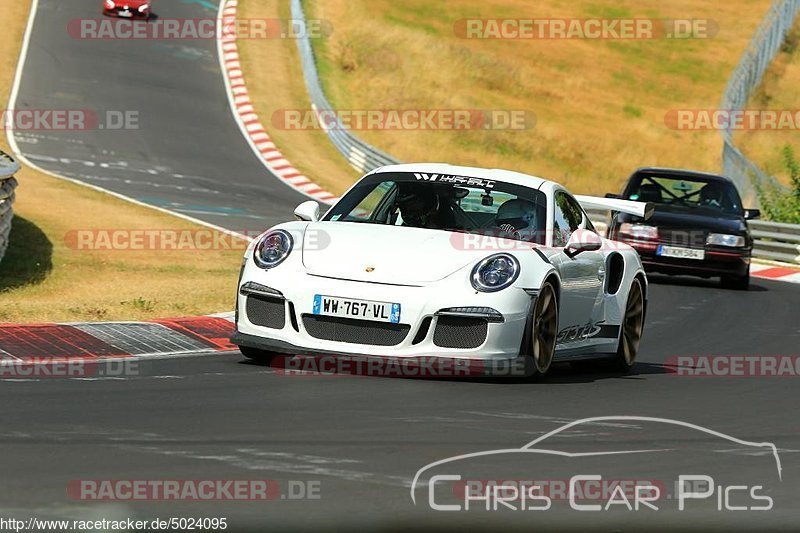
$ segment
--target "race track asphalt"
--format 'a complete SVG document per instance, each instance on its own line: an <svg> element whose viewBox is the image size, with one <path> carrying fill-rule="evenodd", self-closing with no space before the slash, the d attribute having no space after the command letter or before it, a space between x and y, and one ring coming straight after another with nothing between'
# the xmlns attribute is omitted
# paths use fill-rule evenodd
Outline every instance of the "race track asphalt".
<svg viewBox="0 0 800 533"><path fill-rule="evenodd" d="M785 529L796 528L798 514L794 501L800 490L800 426L797 421L798 377L691 377L676 375L670 357L677 355L797 355L800 333L796 310L800 304L800 286L758 280L748 293L723 290L710 282L654 278L648 322L639 361L631 375L558 369L544 382L391 378L337 375L286 376L271 368L245 362L239 354L140 362L139 376L95 381L56 379L6 381L0 388L3 415L0 499L5 515L30 516L226 516L236 527L293 526L332 528L336 525L391 528L403 525L524 526L535 518L537 524L576 527L627 524L629 528L662 526ZM481 514L432 512L424 499L414 507L407 488L416 471L431 461L480 450L517 447L573 419L619 414L675 419L699 425L748 441L776 443L783 467L782 481L770 490L776 506L769 512L724 512L705 506L693 513L669 511L611 516L560 509L554 512ZM318 482L321 499L296 501L181 503L172 502L102 503L70 500L64 490L71 479L249 479ZM702 434L648 428L636 445L648 449L662 448L716 450L727 467L755 480L773 473L764 462L765 454ZM680 474L715 474L707 456L700 452L677 464L667 456L655 455L649 476L668 481ZM609 449L625 440L601 424L570 433L558 442Z"/></svg>
<svg viewBox="0 0 800 533"><path fill-rule="evenodd" d="M288 219L296 205L306 199L270 174L254 155L232 117L218 61L216 39L164 40L78 39L69 29L78 18L101 19L99 0L40 0L15 108L19 110L87 109L96 113L106 127L115 125L105 120L111 112L112 122L120 113L133 112L138 120L135 129L93 129L78 131L15 131L17 146L28 159L44 169L230 229L257 231ZM217 11L214 3L196 0L169 0L156 4L156 12L161 19L215 19Z"/></svg>
<svg viewBox="0 0 800 533"><path fill-rule="evenodd" d="M714 282L653 277L646 329L638 364L629 375L558 368L544 382L284 375L271 368L245 362L238 353L139 362L134 374L111 379L5 379L0 382L3 423L0 432L0 517L79 518L227 517L232 529L312 528L453 529L557 527L635 530L675 527L700 529L795 529L800 518L795 501L800 492L800 438L798 377L688 377L675 374L673 356L749 355L763 358L798 355L800 343L800 286L755 279L750 292L723 291ZM44 168L232 229L260 228L286 218L302 198L269 175L250 150L231 117L213 42L85 41L71 39L64 28L71 18L99 16L97 0L41 0L21 87L18 109L91 107L100 110L138 110L141 130L20 133L17 142L27 157ZM434 460L481 450L517 447L574 419L614 415L633 415L675 419L696 424L745 440L776 443L783 467L782 480L769 486L776 507L769 511L722 511L701 505L688 512L582 513L564 507L535 513L452 513L431 511L424 497L413 504L408 487L417 470ZM69 481L88 479L184 480L189 479L265 479L319 484L319 498L262 502L85 502L67 496ZM764 467L765 453L702 434L648 427L634 442L643 449L702 450L675 461L667 454L654 454L647 474L666 481L684 473L712 474L715 466L706 451L740 475L758 480L775 473ZM600 451L631 443L630 437L616 437L619 426L598 424L561 436L559 444L587 446ZM215 11L207 1L159 1L158 13L163 18L214 17ZM618 466L629 460L615 455Z"/></svg>

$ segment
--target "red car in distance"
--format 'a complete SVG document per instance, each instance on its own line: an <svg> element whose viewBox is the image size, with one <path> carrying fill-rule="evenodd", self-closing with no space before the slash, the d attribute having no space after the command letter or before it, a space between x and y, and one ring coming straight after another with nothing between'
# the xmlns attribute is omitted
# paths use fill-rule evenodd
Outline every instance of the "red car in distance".
<svg viewBox="0 0 800 533"><path fill-rule="evenodd" d="M148 19L151 14L151 4L150 0L103 0L103 11L104 15L126 18Z"/></svg>

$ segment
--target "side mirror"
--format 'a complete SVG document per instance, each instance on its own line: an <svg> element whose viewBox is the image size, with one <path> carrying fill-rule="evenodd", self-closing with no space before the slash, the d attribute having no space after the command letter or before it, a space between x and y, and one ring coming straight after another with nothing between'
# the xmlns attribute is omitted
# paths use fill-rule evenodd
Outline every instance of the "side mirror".
<svg viewBox="0 0 800 533"><path fill-rule="evenodd" d="M583 252L599 250L602 246L602 240L600 236L592 231L579 229L573 232L565 248L565 253L568 257L573 258Z"/></svg>
<svg viewBox="0 0 800 533"><path fill-rule="evenodd" d="M320 210L319 204L316 201L310 200L299 204L294 211L294 216L300 220L312 222L316 222L319 220Z"/></svg>
<svg viewBox="0 0 800 533"><path fill-rule="evenodd" d="M620 194L612 193L606 193L605 196L605 198L614 199L621 199L621 195Z"/></svg>
<svg viewBox="0 0 800 533"><path fill-rule="evenodd" d="M745 209L744 212L744 218L748 220L751 220L760 218L760 210L758 209Z"/></svg>

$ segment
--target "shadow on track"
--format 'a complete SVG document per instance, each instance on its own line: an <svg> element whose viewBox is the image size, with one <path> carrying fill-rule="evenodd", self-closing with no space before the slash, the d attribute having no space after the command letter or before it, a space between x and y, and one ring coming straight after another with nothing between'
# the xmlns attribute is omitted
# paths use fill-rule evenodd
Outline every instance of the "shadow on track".
<svg viewBox="0 0 800 533"><path fill-rule="evenodd" d="M47 276L52 268L52 256L53 248L52 243L40 228L25 218L15 216L12 222L9 245L4 258L0 264L0 293L24 286L41 283Z"/></svg>

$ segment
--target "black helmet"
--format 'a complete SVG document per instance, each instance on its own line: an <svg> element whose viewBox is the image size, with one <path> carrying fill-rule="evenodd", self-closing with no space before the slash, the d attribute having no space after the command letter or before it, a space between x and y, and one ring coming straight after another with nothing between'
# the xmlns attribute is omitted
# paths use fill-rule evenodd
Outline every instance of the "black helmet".
<svg viewBox="0 0 800 533"><path fill-rule="evenodd" d="M396 202L400 209L404 224L412 226L423 226L427 225L430 219L431 215L437 211L440 202L438 194L434 191L432 187L401 187Z"/></svg>

